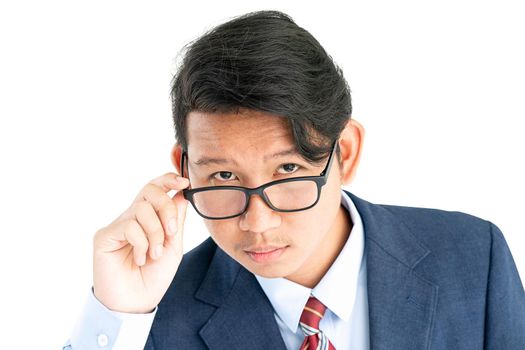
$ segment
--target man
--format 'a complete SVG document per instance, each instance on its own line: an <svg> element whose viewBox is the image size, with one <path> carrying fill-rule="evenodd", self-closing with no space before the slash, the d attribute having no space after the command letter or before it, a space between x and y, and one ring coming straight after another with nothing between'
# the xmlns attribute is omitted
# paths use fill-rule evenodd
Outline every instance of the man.
<svg viewBox="0 0 525 350"><path fill-rule="evenodd" d="M509 250L499 229L491 223L465 214L435 210L371 204L340 188L351 181L358 166L364 134L363 126L351 118L350 92L342 73L317 41L288 17L279 12L259 12L242 16L215 28L191 44L173 83L172 94L177 143L170 153L177 172L155 178L140 191L132 205L113 222L96 233L94 241L94 277L92 297L67 346L76 349L107 348L192 349L525 349L525 293ZM182 232L188 201L202 217L212 237L182 257Z"/></svg>

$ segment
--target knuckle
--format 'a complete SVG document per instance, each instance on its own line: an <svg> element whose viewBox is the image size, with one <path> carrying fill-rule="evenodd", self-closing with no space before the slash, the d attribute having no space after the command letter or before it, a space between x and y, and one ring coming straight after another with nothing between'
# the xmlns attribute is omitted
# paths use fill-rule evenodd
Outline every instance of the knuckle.
<svg viewBox="0 0 525 350"><path fill-rule="evenodd" d="M143 201L134 202L132 210L135 214L139 212L145 212L143 211L150 209L147 207L151 207L151 206L148 201L143 200Z"/></svg>
<svg viewBox="0 0 525 350"><path fill-rule="evenodd" d="M170 214L177 213L177 207L176 205L172 200L168 199L164 204L161 209L160 211L164 214Z"/></svg>
<svg viewBox="0 0 525 350"><path fill-rule="evenodd" d="M93 242L94 242L98 241L101 237L102 235L103 237L106 231L106 227L104 227L99 229L95 232L95 233L93 237Z"/></svg>
<svg viewBox="0 0 525 350"><path fill-rule="evenodd" d="M151 193L152 189L155 185L151 184L153 183L149 183L142 187L142 188L137 196L138 197L134 200L140 201L141 200L145 201L148 194Z"/></svg>
<svg viewBox="0 0 525 350"><path fill-rule="evenodd" d="M157 225L159 226L156 226L150 238L150 241L161 242L163 241L164 235L164 231L162 227L163 226Z"/></svg>
<svg viewBox="0 0 525 350"><path fill-rule="evenodd" d="M135 253L141 255L146 253L148 249L148 244L146 243L147 244L142 244L134 246L133 245L133 249Z"/></svg>
<svg viewBox="0 0 525 350"><path fill-rule="evenodd" d="M132 232L136 230L139 226L139 225L136 220L132 219L126 219L124 222L124 228L126 232Z"/></svg>
<svg viewBox="0 0 525 350"><path fill-rule="evenodd" d="M154 182L150 182L148 183L144 186L144 190L149 191L150 191L156 187L155 183Z"/></svg>
<svg viewBox="0 0 525 350"><path fill-rule="evenodd" d="M148 250L149 244L147 240L145 239L139 239L139 240L135 242L134 241L132 245L134 250L140 252L145 252Z"/></svg>

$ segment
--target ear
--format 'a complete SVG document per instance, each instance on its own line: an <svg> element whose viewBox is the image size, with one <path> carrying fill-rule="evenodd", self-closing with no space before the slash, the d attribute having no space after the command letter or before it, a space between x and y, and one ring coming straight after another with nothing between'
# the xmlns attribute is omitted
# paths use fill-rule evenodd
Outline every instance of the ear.
<svg viewBox="0 0 525 350"><path fill-rule="evenodd" d="M171 161L173 165L174 165L176 169L178 174L181 174L180 164L182 155L182 149L180 145L176 143L175 143L173 147L172 148L170 156L171 156ZM184 175L187 176L187 174Z"/></svg>
<svg viewBox="0 0 525 350"><path fill-rule="evenodd" d="M339 144L341 156L340 168L341 182L344 185L349 184L355 176L360 159L363 143L365 131L362 125L354 119L350 119L343 130L340 137Z"/></svg>

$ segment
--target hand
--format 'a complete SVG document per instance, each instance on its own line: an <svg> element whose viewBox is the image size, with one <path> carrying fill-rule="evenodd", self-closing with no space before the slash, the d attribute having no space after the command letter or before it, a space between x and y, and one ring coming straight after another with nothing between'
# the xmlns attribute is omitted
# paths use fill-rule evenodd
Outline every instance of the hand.
<svg viewBox="0 0 525 350"><path fill-rule="evenodd" d="M183 256L182 234L188 201L183 198L181 190L189 186L189 181L173 173L168 173L149 182L139 193L129 208L110 224L96 232L94 239L93 285L96 298L108 308L114 311L133 313L147 313L152 311L159 303L174 277ZM171 190L177 190L172 199L167 193Z"/></svg>

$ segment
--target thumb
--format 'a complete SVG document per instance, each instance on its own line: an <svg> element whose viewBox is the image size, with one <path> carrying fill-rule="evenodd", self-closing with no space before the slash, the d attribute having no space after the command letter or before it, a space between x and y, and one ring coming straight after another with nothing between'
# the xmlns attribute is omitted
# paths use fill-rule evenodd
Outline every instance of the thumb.
<svg viewBox="0 0 525 350"><path fill-rule="evenodd" d="M166 247L170 247L177 254L182 254L183 250L183 231L185 220L187 206L188 202L183 196L182 190L174 195L172 199L177 209L177 231L175 235L171 235L166 237L167 239L165 243Z"/></svg>
<svg viewBox="0 0 525 350"><path fill-rule="evenodd" d="M182 235L186 214L188 203L188 202L183 196L183 192L179 190L172 199L174 202L177 208L177 226L178 224L177 230L177 234L178 234Z"/></svg>

